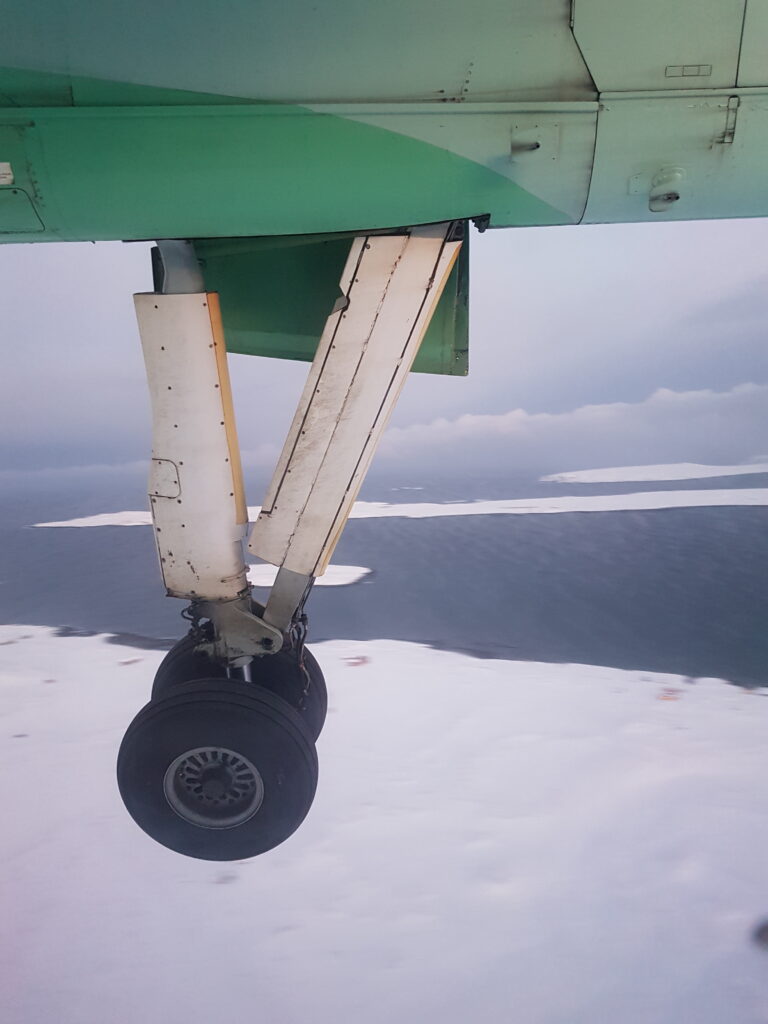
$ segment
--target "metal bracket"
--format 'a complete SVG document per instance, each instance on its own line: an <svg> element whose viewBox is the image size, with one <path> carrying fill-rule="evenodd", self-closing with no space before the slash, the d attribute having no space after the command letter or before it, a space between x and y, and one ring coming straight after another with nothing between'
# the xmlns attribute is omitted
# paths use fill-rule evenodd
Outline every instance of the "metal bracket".
<svg viewBox="0 0 768 1024"><path fill-rule="evenodd" d="M195 601L192 606L192 619L207 618L212 622L214 629L214 641L200 645L200 649L222 660L235 664L240 660L276 653L283 647L284 639L282 631L267 623L253 612L249 592L232 601Z"/></svg>
<svg viewBox="0 0 768 1024"><path fill-rule="evenodd" d="M300 614L314 582L314 576L298 573L283 567L279 569L278 573L269 595L264 616L266 622L274 627L284 631L289 629L296 616Z"/></svg>
<svg viewBox="0 0 768 1024"><path fill-rule="evenodd" d="M724 130L715 140L715 145L726 145L733 144L735 136L740 99L738 96L731 96L728 100L726 111L726 121Z"/></svg>
<svg viewBox="0 0 768 1024"><path fill-rule="evenodd" d="M192 243L185 240L163 239L157 241L157 246L152 251L152 266L155 292L165 294L195 294L205 292L205 286L202 271Z"/></svg>
<svg viewBox="0 0 768 1024"><path fill-rule="evenodd" d="M651 212L662 212L668 209L681 199L681 186L685 179L686 173L684 169L679 167L669 167L661 170L654 177L651 182L648 205Z"/></svg>

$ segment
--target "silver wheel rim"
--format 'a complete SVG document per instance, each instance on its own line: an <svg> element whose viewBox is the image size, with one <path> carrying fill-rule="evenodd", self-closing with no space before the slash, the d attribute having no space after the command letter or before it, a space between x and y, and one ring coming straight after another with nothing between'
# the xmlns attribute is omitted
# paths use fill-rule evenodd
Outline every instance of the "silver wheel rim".
<svg viewBox="0 0 768 1024"><path fill-rule="evenodd" d="M211 829L228 829L242 824L256 814L263 802L264 788L262 777L252 762L241 754L226 748L207 746L188 750L173 760L165 773L163 784L164 794L172 810L183 819L198 826Z"/></svg>

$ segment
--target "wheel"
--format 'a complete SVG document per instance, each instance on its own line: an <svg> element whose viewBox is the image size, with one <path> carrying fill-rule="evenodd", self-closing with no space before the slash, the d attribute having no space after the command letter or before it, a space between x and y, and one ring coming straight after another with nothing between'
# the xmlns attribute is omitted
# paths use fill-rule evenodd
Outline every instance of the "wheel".
<svg viewBox="0 0 768 1024"><path fill-rule="evenodd" d="M305 646L302 651L303 667L299 663L293 648L283 648L279 652L254 659L251 664L253 682L280 697L302 716L310 730L313 740L317 740L323 727L327 712L327 690L322 670L311 652ZM173 693L178 685L202 678L223 679L228 678L224 664L194 649L195 640L189 633L171 649L161 663L156 673L151 694L153 701Z"/></svg>
<svg viewBox="0 0 768 1024"><path fill-rule="evenodd" d="M156 841L174 851L195 858L220 861L245 859L266 852L283 842L300 826L313 802L319 769L313 739L301 717L275 695L260 687L231 680L205 679L177 687L177 692L145 705L128 727L119 750L116 775L122 799L135 822Z"/></svg>

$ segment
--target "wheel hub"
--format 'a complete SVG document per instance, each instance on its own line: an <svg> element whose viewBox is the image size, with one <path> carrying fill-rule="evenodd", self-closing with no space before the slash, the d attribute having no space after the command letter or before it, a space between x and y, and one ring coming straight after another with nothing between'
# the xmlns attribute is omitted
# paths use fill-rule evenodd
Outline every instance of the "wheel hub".
<svg viewBox="0 0 768 1024"><path fill-rule="evenodd" d="M232 828L248 820L260 809L264 795L263 780L255 766L243 755L225 748L215 747L202 747L184 752L170 764L165 774L163 786L166 799L173 810L186 821L205 828L220 829Z"/></svg>

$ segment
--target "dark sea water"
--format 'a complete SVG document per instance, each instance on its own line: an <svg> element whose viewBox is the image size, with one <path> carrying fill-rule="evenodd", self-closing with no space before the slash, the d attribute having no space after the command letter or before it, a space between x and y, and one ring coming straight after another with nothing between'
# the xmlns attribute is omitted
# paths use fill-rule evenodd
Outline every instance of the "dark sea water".
<svg viewBox="0 0 768 1024"><path fill-rule="evenodd" d="M335 563L368 566L373 574L352 587L316 587L309 602L310 640L387 638L412 641L483 657L581 663L722 678L747 686L768 686L768 508L723 507L648 511L410 519L351 520L336 551ZM145 507L143 471L125 473L110 471L11 479L0 498L0 621L122 635L121 640L163 648L186 630L180 614L184 603L163 597L151 528L33 529L33 522ZM362 498L391 502L470 500L548 495L768 486L767 475L666 483L558 485L507 476L501 479L398 481L382 479L368 484ZM248 491L254 504L262 491L260 480Z"/></svg>

